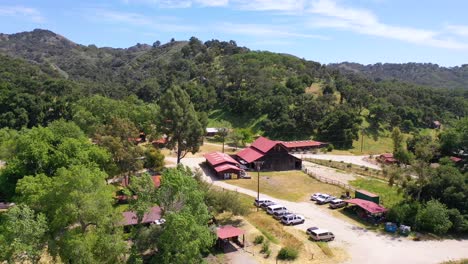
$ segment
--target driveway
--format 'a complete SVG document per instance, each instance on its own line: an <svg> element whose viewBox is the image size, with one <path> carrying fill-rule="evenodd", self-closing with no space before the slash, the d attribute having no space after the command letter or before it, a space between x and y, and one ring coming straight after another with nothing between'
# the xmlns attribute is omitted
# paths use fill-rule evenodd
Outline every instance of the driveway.
<svg viewBox="0 0 468 264"><path fill-rule="evenodd" d="M378 165L372 163L366 160L369 156L367 155L362 155L358 156L352 155L348 155L316 154L296 154L293 156L295 156L302 159L305 158L309 158L325 160L342 161L345 163L351 163L359 166L363 166L368 167L374 169L381 170L382 168Z"/></svg>
<svg viewBox="0 0 468 264"><path fill-rule="evenodd" d="M345 249L351 257L346 263L352 264L375 263L384 264L405 263L420 264L440 263L444 261L456 259L468 258L468 240L455 240L455 239L439 241L413 241L403 237L395 237L370 231L354 225L331 215L327 206L320 206L310 202L294 202L273 198L262 194L262 198L268 198L284 205L292 211L304 215L306 219L305 223L294 227L304 231L309 227L316 226L330 230L335 234L336 238L330 245ZM228 181L223 181L210 177L205 174L204 179L219 187L256 197L257 192L228 184ZM181 160L183 164L194 168L199 168L199 163L205 159L201 158L194 159L189 158Z"/></svg>
<svg viewBox="0 0 468 264"><path fill-rule="evenodd" d="M261 194L262 197L271 199L286 206L290 210L305 216L306 220L303 224L294 227L305 231L308 227L315 226L328 229L334 233L336 237L335 241L331 242L331 245L344 248L352 258L344 263L380 263L384 264L405 263L420 264L437 263L453 259L468 258L468 240L420 241L416 242L403 237L394 237L387 235L369 231L334 217L328 211L328 206L320 206L310 202L292 202L274 198ZM214 180L213 184L223 188L235 191L256 197L256 192L246 189L231 185L225 182Z"/></svg>

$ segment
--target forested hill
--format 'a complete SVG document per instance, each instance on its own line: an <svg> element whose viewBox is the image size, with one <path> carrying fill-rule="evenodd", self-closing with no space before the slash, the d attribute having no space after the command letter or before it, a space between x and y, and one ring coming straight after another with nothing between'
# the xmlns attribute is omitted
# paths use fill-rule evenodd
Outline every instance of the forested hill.
<svg viewBox="0 0 468 264"><path fill-rule="evenodd" d="M402 64L386 63L379 63L371 65L364 65L356 63L344 62L343 63L333 64L329 64L328 66L347 73L356 73L361 74L368 78L375 81L388 80L397 80L415 84L429 86L437 88L468 89L468 64L449 68L430 63L406 63Z"/></svg>
<svg viewBox="0 0 468 264"><path fill-rule="evenodd" d="M187 41L170 41L164 44L157 41L153 45L140 44L124 49L80 45L50 31L37 29L33 31L0 36L0 119L0 127L21 128L47 124L55 119L76 117L76 102L91 104L102 99L92 99L88 102L82 102L83 98L98 95L114 100L125 100L139 106L146 104L160 104L162 96L170 87L179 86L189 95L196 111L207 113L210 118L230 121L235 128L240 126L276 139L306 139L312 137L332 143L336 146L349 147L364 124L376 133L397 126L407 132L426 127L436 120L446 124L468 114L468 90L437 89L394 81L377 82L354 75L345 75L336 70L316 62L308 61L289 55L255 51L237 45L235 41L212 40L203 42L194 37ZM253 125L245 126L245 120L254 120ZM138 129L144 129L137 123Z"/></svg>

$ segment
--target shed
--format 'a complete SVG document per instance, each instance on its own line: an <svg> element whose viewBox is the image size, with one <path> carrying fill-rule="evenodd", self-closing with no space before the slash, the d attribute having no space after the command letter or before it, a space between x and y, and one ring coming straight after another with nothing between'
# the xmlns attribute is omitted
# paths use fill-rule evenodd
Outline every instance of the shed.
<svg viewBox="0 0 468 264"><path fill-rule="evenodd" d="M385 207L381 206L378 204L371 201L356 198L354 199L350 199L345 201L345 202L350 204L354 204L361 208L371 215L380 214L387 212L387 210Z"/></svg>
<svg viewBox="0 0 468 264"><path fill-rule="evenodd" d="M356 198L373 202L377 204L379 204L380 203L379 198L379 196L375 194L369 192L365 190L356 190L355 193L355 198Z"/></svg>
<svg viewBox="0 0 468 264"><path fill-rule="evenodd" d="M222 248L227 244L230 240L238 244L242 247L244 246L245 241L245 237L244 235L245 231L239 228L235 227L231 225L225 225L227 226L222 226L218 227L216 232L217 234L217 245ZM240 241L238 236L242 235L242 244Z"/></svg>

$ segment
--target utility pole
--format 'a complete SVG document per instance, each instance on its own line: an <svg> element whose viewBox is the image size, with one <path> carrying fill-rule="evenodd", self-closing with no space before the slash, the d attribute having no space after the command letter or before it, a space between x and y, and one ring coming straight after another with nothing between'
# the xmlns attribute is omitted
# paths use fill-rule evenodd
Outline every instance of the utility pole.
<svg viewBox="0 0 468 264"><path fill-rule="evenodd" d="M261 166L263 165L264 161L254 161L255 166L258 174L257 191L257 201L259 201L259 189L260 183L259 185L260 181L260 174L259 174ZM259 210L257 205L257 211Z"/></svg>
<svg viewBox="0 0 468 264"><path fill-rule="evenodd" d="M362 129L361 134L361 154L363 152L363 148L364 136L364 129Z"/></svg>

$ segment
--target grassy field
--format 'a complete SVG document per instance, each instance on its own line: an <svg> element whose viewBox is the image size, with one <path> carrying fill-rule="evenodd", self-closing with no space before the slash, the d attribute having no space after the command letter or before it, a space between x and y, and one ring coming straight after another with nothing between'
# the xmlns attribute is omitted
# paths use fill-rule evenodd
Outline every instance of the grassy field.
<svg viewBox="0 0 468 264"><path fill-rule="evenodd" d="M363 189L376 194L380 195L380 202L384 207L390 208L394 205L403 200L403 194L399 193L397 187L390 187L387 183L380 180L371 179L365 178L362 178L349 182L352 186L359 189Z"/></svg>
<svg viewBox="0 0 468 264"><path fill-rule="evenodd" d="M226 111L219 109L211 111L208 115L208 127L215 127L222 121L226 121L231 124L233 128L247 128L251 129L255 133L260 133L260 123L268 116L264 115L258 118L253 118L250 116L244 116L234 115Z"/></svg>
<svg viewBox="0 0 468 264"><path fill-rule="evenodd" d="M336 186L322 183L305 174L301 171L283 171L281 172L260 172L260 192L276 198L292 201L301 201L308 200L311 194L317 192L323 192L339 196L343 191L342 189ZM241 179L229 180L227 183L252 190L257 190L257 172L249 172L253 179Z"/></svg>
<svg viewBox="0 0 468 264"><path fill-rule="evenodd" d="M392 152L393 148L393 144L392 139L388 136L379 136L378 138L374 138L373 136L365 134L364 136L362 152L361 151L361 138L362 134L359 131L359 139L354 141L353 142L353 147L348 151L351 153L356 155L367 154L379 154L383 153Z"/></svg>

